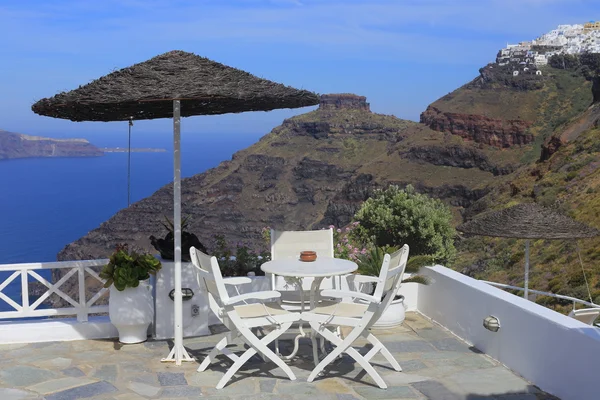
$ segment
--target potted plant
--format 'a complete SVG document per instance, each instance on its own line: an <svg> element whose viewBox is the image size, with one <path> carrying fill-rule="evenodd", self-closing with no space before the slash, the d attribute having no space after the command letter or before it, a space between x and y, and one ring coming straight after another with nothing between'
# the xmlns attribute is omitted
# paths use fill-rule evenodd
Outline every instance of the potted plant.
<svg viewBox="0 0 600 400"><path fill-rule="evenodd" d="M154 317L154 308L152 294L152 287L149 282L150 275L154 275L162 266L158 259L148 254L140 254L133 251L129 253L127 245L117 245L115 252L111 255L109 263L100 271L100 277L106 281L104 287L110 289L109 306L109 317L111 322L117 329L119 333L119 341L123 343L139 343L147 340L147 330Z"/></svg>
<svg viewBox="0 0 600 400"><path fill-rule="evenodd" d="M389 246L379 247L375 246L365 254L360 256L357 263L359 267L357 272L362 275L379 277L380 272L385 254L391 254L399 248ZM373 328L390 328L401 324L405 318L405 313L404 296L397 293L391 303L378 320L373 326ZM434 257L430 255L418 255L409 258L405 269L405 273L413 274L418 272L421 267L430 264L434 261ZM418 275L412 275L402 280L402 283L408 283L429 284L428 277ZM370 294L374 294L375 284L363 285L362 290ZM386 287L385 290L392 289Z"/></svg>
<svg viewBox="0 0 600 400"><path fill-rule="evenodd" d="M159 251L162 259L171 261L174 260L174 224L165 216L165 222L160 222L168 231L164 238L157 238L152 235L149 238L155 249ZM205 253L207 253L205 246L201 243L196 235L185 230L188 224L189 216L182 219L181 228L181 249L182 247L181 257L183 262L190 262L190 248L194 247Z"/></svg>

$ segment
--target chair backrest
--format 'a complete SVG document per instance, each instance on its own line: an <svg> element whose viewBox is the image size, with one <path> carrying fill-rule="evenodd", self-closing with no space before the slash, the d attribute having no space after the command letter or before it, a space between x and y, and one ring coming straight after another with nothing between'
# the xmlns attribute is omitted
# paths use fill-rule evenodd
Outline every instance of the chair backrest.
<svg viewBox="0 0 600 400"><path fill-rule="evenodd" d="M600 308L589 308L585 309L574 310L567 315L589 325L593 325L595 321L600 315Z"/></svg>
<svg viewBox="0 0 600 400"><path fill-rule="evenodd" d="M303 231L280 231L271 229L271 259L274 260L286 258L298 258L301 252L307 250L316 252L318 257L334 257L333 228L328 229ZM276 277L271 274L272 289L284 292L297 290L296 288L285 283L284 277ZM303 278L302 285L304 290L309 290L312 284L313 278ZM326 278L322 283L320 287L324 289L333 287L333 283L330 278ZM285 301L285 292L283 296Z"/></svg>
<svg viewBox="0 0 600 400"><path fill-rule="evenodd" d="M333 228L328 229L304 231L285 231L271 230L271 259L274 260L284 258L295 258L299 257L301 251L308 250L316 251L318 257L334 257Z"/></svg>
<svg viewBox="0 0 600 400"><path fill-rule="evenodd" d="M380 281L377 284L373 296L382 300L374 317L371 324L376 322L384 311L386 310L394 299L401 285L403 276L406 266L409 253L409 247L406 243L403 247L390 255L386 254L383 261L379 277Z"/></svg>
<svg viewBox="0 0 600 400"><path fill-rule="evenodd" d="M200 287L205 286L208 294L209 301L209 305L212 311L220 318L220 314L223 307L223 301L229 300L229 296L225 286L219 265L216 257L207 255L194 247L190 247L190 254L192 263L196 269L198 283Z"/></svg>

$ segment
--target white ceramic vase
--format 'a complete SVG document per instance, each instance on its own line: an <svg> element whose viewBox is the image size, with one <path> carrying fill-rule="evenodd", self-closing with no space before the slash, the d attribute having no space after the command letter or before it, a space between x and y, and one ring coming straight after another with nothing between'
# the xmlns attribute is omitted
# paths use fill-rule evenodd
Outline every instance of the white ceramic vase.
<svg viewBox="0 0 600 400"><path fill-rule="evenodd" d="M117 290L112 284L110 288L109 309L109 317L111 322L117 329L119 333L119 342L128 344L137 343L146 341L148 328L153 319L154 313L154 307L152 295L152 287L147 279L146 281L140 281L138 288L127 288L122 291Z"/></svg>
<svg viewBox="0 0 600 400"><path fill-rule="evenodd" d="M400 325L404 320L406 311L404 303L404 296L401 296L397 299L393 300L386 310L382 314L376 323L371 328L378 329L385 329L395 327Z"/></svg>

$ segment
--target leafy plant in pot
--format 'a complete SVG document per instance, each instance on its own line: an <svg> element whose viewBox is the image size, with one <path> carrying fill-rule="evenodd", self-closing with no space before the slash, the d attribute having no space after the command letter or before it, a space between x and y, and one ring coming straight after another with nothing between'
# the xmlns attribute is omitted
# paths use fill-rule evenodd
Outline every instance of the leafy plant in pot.
<svg viewBox="0 0 600 400"><path fill-rule="evenodd" d="M399 249L399 247L387 246L379 247L375 246L365 254L360 256L358 260L358 268L357 272L362 275L378 277L380 273L381 267L386 253L391 254ZM404 299L403 295L396 294L394 299L373 327L376 328L387 328L399 325L403 322L405 316ZM405 269L405 273L416 274L424 265L430 265L434 262L435 257L431 255L418 255L409 258ZM427 277L420 275L411 275L410 277L402 279L402 283L415 283L428 285L429 281ZM364 284L360 289L372 295L375 289L375 284Z"/></svg>
<svg viewBox="0 0 600 400"><path fill-rule="evenodd" d="M147 340L147 330L154 317L154 307L152 295L152 287L149 282L150 275L155 275L162 266L158 259L149 254L141 254L133 251L129 252L127 245L123 244L117 246L108 263L100 273L100 277L105 280L104 287L110 289L109 306L109 317L111 322L117 329L119 333L119 341L123 343L139 343Z"/></svg>
<svg viewBox="0 0 600 400"><path fill-rule="evenodd" d="M162 259L171 261L174 260L174 224L165 216L166 222L161 223L168 231L166 235L163 239L151 235L149 238L155 249L159 251ZM181 229L181 242L182 252L181 257L183 262L190 262L190 248L194 247L205 253L209 253L195 234L185 231L185 229L188 225L189 217L182 218Z"/></svg>

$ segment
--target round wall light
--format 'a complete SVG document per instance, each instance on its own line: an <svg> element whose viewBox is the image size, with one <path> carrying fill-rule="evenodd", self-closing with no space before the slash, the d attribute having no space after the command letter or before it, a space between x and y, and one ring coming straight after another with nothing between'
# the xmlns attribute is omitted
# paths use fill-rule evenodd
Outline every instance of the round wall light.
<svg viewBox="0 0 600 400"><path fill-rule="evenodd" d="M499 319L493 316L487 316L483 321L483 326L487 329L493 332L497 332L500 327Z"/></svg>

